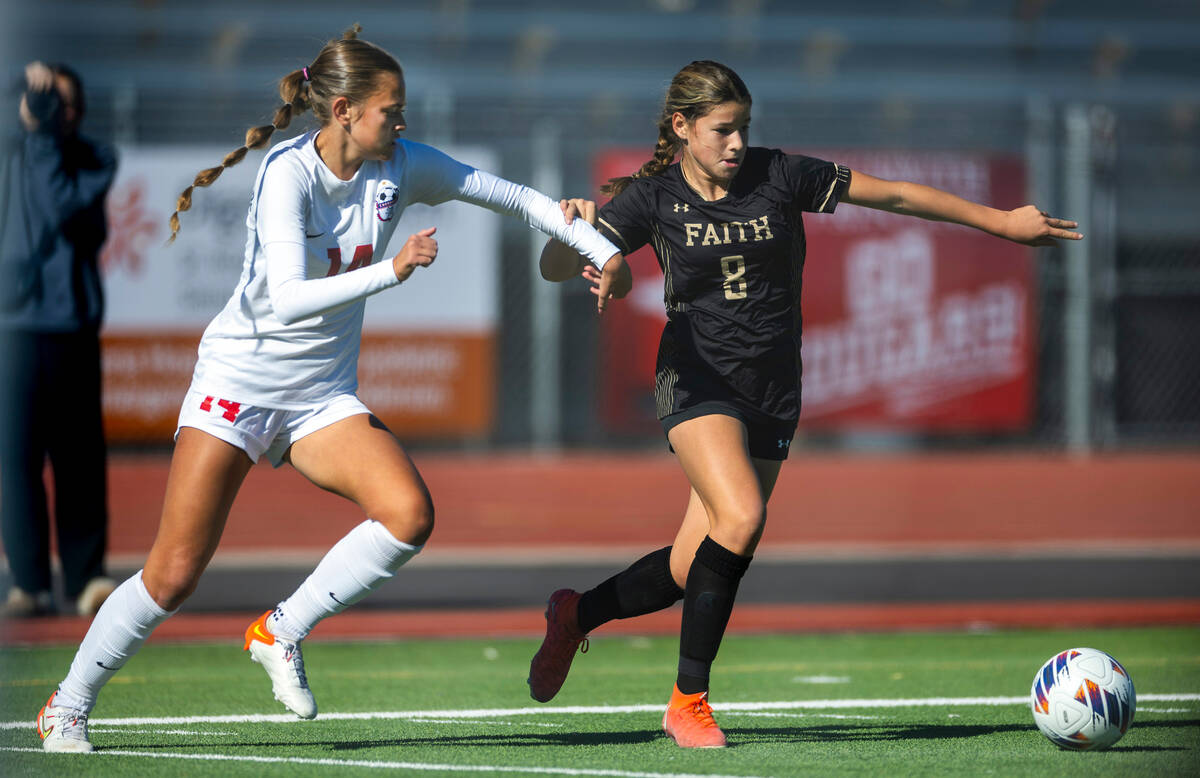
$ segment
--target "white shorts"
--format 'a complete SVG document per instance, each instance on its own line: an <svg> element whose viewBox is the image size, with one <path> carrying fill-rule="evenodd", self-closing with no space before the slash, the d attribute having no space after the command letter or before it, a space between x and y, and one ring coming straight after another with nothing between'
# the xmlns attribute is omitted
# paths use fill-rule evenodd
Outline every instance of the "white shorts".
<svg viewBox="0 0 1200 778"><path fill-rule="evenodd" d="M210 395L191 387L183 400L175 435L177 439L181 427L193 427L242 449L255 464L264 453L275 468L281 465L290 446L303 437L348 417L360 414L369 414L370 410L353 394L338 395L318 406L301 410L288 410L250 406Z"/></svg>

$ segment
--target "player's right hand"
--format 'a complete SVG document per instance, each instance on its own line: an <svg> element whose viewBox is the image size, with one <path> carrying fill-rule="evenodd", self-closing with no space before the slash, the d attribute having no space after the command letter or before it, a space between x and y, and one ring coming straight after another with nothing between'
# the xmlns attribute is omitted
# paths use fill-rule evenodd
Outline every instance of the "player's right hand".
<svg viewBox="0 0 1200 778"><path fill-rule="evenodd" d="M402 282L406 280L418 266L427 267L435 260L438 252L438 243L433 237L437 227L430 227L409 236L402 249L392 260L393 269L398 280Z"/></svg>
<svg viewBox="0 0 1200 778"><path fill-rule="evenodd" d="M595 226L597 215L596 202L580 198L571 198L559 200L559 206L563 213L566 224L571 224L576 216L584 218L591 225Z"/></svg>

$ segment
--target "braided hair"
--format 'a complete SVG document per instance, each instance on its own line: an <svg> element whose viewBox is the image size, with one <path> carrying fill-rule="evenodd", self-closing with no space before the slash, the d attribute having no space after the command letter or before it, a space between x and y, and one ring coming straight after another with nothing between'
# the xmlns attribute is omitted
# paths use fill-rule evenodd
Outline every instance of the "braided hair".
<svg viewBox="0 0 1200 778"><path fill-rule="evenodd" d="M242 161L249 150L264 147L275 131L287 128L295 116L309 109L323 125L332 120L331 102L338 96L344 96L353 104L363 103L376 90L379 76L383 73L392 73L402 76L402 69L394 57L374 44L358 39L361 27L356 24L344 33L342 38L329 41L310 65L290 72L279 81L279 93L283 104L277 108L270 124L250 128L246 133L243 145L226 155L220 165L199 171L189 186L181 193L169 221L171 233L167 243L173 242L180 229L179 213L190 209L194 187L209 187L224 170Z"/></svg>

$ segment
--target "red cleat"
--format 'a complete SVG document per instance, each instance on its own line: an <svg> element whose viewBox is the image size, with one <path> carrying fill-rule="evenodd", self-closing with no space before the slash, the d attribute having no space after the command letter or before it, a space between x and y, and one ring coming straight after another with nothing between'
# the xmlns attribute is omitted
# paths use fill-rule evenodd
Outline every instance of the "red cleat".
<svg viewBox="0 0 1200 778"><path fill-rule="evenodd" d="M530 672L527 680L532 698L540 702L548 702L557 694L565 680L577 649L582 645L581 653L586 653L588 647L587 636L579 630L577 611L580 593L570 589L561 589L554 592L548 600L546 613L547 625L546 635L540 648L531 661Z"/></svg>

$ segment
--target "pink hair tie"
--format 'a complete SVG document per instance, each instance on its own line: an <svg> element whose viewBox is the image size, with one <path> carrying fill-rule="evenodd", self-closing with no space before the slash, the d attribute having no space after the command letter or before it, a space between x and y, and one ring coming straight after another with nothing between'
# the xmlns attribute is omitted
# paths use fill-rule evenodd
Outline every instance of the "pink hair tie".
<svg viewBox="0 0 1200 778"><path fill-rule="evenodd" d="M305 82L309 82L311 80L309 75L308 68L304 67L302 70L303 78Z"/></svg>

